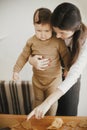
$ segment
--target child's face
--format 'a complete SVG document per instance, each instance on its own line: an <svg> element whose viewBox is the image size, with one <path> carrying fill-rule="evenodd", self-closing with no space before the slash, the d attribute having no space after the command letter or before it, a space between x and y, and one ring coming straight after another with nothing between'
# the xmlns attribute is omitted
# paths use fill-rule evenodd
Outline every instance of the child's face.
<svg viewBox="0 0 87 130"><path fill-rule="evenodd" d="M37 38L43 41L46 40L50 39L52 35L52 29L50 25L48 24L34 24L35 32Z"/></svg>

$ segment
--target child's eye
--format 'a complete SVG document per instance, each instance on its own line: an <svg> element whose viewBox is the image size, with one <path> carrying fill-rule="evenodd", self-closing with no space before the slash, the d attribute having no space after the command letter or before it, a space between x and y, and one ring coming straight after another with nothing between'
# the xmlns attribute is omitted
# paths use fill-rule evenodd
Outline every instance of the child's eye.
<svg viewBox="0 0 87 130"><path fill-rule="evenodd" d="M45 32L50 32L50 30L46 30Z"/></svg>
<svg viewBox="0 0 87 130"><path fill-rule="evenodd" d="M36 30L39 32L41 32L41 30Z"/></svg>
<svg viewBox="0 0 87 130"><path fill-rule="evenodd" d="M46 32L49 32L49 30L46 30Z"/></svg>

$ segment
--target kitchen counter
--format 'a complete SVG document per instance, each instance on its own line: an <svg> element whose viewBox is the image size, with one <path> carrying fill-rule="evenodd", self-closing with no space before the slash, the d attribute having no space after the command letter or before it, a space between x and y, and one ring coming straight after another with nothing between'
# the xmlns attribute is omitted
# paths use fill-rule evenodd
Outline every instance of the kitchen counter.
<svg viewBox="0 0 87 130"><path fill-rule="evenodd" d="M83 123L85 120L87 124L87 117L87 116L83 117L77 116L67 116L69 117L61 116L46 116L42 119L37 120L37 119L34 118L34 117L27 121L26 122L26 117L28 116L24 115L18 115L4 114L0 114L0 128L9 127L13 130L29 130L27 129L31 130L29 129L34 130L47 130L47 127L51 125L51 124L54 120L56 118L60 118L62 119L64 123L62 127L57 130L87 130L87 127L84 127L84 128L79 126L78 124ZM74 122L75 124L73 127L66 124L70 122ZM86 123L85 125L87 126L87 125ZM26 124L27 126L27 127L25 126Z"/></svg>

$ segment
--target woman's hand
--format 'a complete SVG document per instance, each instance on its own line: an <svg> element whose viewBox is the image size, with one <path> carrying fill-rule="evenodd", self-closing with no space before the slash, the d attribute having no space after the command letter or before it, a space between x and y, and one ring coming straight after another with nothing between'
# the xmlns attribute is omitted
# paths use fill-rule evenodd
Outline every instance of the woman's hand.
<svg viewBox="0 0 87 130"><path fill-rule="evenodd" d="M47 102L43 102L42 104L38 106L27 116L27 120L31 118L33 116L35 116L35 118L39 119L43 118L47 111L49 110L50 106Z"/></svg>
<svg viewBox="0 0 87 130"><path fill-rule="evenodd" d="M34 55L36 56L30 56L29 59L29 63L38 70L42 70L42 71L46 70L46 66L47 68L50 64L50 60L48 59L46 59L39 55Z"/></svg>
<svg viewBox="0 0 87 130"><path fill-rule="evenodd" d="M59 100L59 98L64 94L58 87L55 92L54 92L49 96L45 99L43 103L40 104L42 105L37 106L27 117L27 121L29 119L33 116L35 116L35 118L39 119L43 118L46 113L50 108L53 103L58 100Z"/></svg>

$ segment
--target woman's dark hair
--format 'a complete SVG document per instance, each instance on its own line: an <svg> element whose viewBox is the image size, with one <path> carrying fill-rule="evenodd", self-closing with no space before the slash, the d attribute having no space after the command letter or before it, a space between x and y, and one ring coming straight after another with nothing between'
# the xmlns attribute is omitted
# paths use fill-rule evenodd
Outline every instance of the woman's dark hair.
<svg viewBox="0 0 87 130"><path fill-rule="evenodd" d="M68 2L64 3L63 3L56 7L53 12L51 16L51 22L52 26L57 27L62 30L73 31L74 31L73 38L72 51L71 55L72 55L71 65L75 62L78 57L80 49L81 43L82 45L85 40L87 35L87 30L86 26L82 23L81 15L79 10L76 6L71 3L66 3Z"/></svg>
<svg viewBox="0 0 87 130"><path fill-rule="evenodd" d="M33 21L34 25L35 23L40 24L51 24L51 13L50 9L44 8L40 8L36 10L33 17Z"/></svg>

